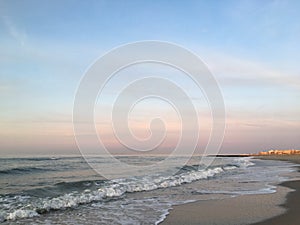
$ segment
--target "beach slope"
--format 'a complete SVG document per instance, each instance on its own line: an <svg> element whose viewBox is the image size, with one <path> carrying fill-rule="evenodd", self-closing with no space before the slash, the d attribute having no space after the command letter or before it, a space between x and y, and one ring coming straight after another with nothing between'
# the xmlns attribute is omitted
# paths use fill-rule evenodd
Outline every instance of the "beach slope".
<svg viewBox="0 0 300 225"><path fill-rule="evenodd" d="M173 224L206 225L236 225L249 224L262 225L273 224L277 225L282 224L297 225L300 218L300 180L291 180L278 185L276 193L269 194L247 195L217 200L195 201L197 202L174 206L167 218L160 224L165 225ZM300 164L300 158L299 154L294 156L259 156L258 159L275 160L282 160ZM300 173L296 173L295 179L299 179Z"/></svg>

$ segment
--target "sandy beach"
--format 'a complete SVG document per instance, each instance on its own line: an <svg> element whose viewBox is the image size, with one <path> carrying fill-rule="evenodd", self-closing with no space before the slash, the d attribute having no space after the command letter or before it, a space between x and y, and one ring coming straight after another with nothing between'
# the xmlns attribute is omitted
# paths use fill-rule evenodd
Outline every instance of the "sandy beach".
<svg viewBox="0 0 300 225"><path fill-rule="evenodd" d="M289 192L286 198L286 202L281 206L287 209L285 213L261 222L257 223L254 224L257 225L266 225L270 224L274 225L287 224L295 225L299 223L300 207L299 208L300 190L300 180L298 179L299 180L285 182L280 185L283 186L296 190L292 192ZM295 163L300 164L300 155L295 155L291 156L288 155L284 156L260 156L259 158L265 159L276 160L280 160L289 161Z"/></svg>
<svg viewBox="0 0 300 225"><path fill-rule="evenodd" d="M275 224L283 224L296 225L299 219L300 211L298 199L300 199L300 172L296 172L291 175L296 180L284 182L282 184L278 185L276 193L269 194L247 195L217 200L199 201L182 205L174 206L165 220L161 224L165 225L172 224L185 224L218 225L231 225L253 224L258 225ZM295 155L293 156L260 156L256 158L271 160L282 160L300 164L300 155Z"/></svg>

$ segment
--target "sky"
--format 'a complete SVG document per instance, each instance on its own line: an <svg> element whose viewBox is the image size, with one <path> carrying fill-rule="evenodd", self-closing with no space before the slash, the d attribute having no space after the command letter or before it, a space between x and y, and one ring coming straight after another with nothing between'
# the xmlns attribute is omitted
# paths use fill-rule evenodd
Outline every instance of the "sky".
<svg viewBox="0 0 300 225"><path fill-rule="evenodd" d="M299 1L159 1L66 1L34 1L0 0L0 155L34 155L79 154L73 131L72 116L74 98L79 84L86 71L97 58L114 48L127 43L146 40L159 40L177 44L197 54L215 76L223 95L226 112L226 128L220 153L245 153L273 149L300 149L300 42L300 5ZM171 79L189 93L199 113L199 119L202 129L200 133L199 148L203 149L208 138L211 124L210 114L202 93L186 78L172 69L147 66L129 69L111 82L101 98L104 104L96 106L96 127L113 152L123 154L123 149L119 142L113 138L112 129L105 129L111 122L105 113L111 109L114 97L122 86L140 72L159 73L167 78ZM180 126L178 116L172 107L161 100L149 99L136 107L132 112L129 123L135 135L145 138L149 137L149 122L153 116L160 115L167 120L165 125L171 133L171 137L161 149L169 151L176 145ZM184 131L193 134L193 130ZM125 140L128 134L122 134Z"/></svg>

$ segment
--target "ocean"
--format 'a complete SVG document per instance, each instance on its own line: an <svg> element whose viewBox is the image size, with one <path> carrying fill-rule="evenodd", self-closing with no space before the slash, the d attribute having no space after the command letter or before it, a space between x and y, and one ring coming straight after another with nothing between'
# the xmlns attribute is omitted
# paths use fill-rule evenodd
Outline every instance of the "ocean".
<svg viewBox="0 0 300 225"><path fill-rule="evenodd" d="M208 167L200 164L201 156L193 156L185 166L178 168L176 173L171 175L167 172L168 168L160 173L122 177L109 180L96 173L82 157L57 157L21 158L0 158L0 224L157 224L164 220L172 206L198 200L217 199L228 198L240 195L267 193L272 193L276 191L276 184L289 179L288 174L296 169L295 165L287 162L255 159L248 157L219 157ZM149 163L155 163L163 160L163 156L117 156L118 160L130 164L143 165ZM92 163L115 170L114 166L105 162L105 158L95 156ZM176 162L176 156L172 162Z"/></svg>

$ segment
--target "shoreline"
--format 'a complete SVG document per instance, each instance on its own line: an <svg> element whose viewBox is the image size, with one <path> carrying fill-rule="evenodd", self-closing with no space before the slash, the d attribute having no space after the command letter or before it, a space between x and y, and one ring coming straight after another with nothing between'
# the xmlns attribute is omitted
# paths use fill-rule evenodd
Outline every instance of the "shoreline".
<svg viewBox="0 0 300 225"><path fill-rule="evenodd" d="M286 201L280 206L285 208L286 210L285 214L278 215L272 218L257 223L251 224L254 225L266 225L270 224L274 225L289 224L296 224L296 221L299 220L300 214L300 208L299 206L300 202L298 201L300 198L300 180L293 180L291 181L287 181L280 184L280 186L284 186L294 190L294 191L289 192L286 197ZM298 173L300 173L300 156L298 155L296 156L290 155L286 156L261 156L257 158L259 158L269 160L277 160L288 161L294 163L299 164L298 169Z"/></svg>
<svg viewBox="0 0 300 225"><path fill-rule="evenodd" d="M280 206L286 208L286 212L284 213L260 222L254 223L251 225L266 225L273 224L271 225L293 224L297 224L296 220L297 221L299 221L300 213L299 203L300 195L300 182L299 180L297 181L287 181L280 184L282 186L284 186L293 189L294 191L289 192L287 195L285 203Z"/></svg>
<svg viewBox="0 0 300 225"><path fill-rule="evenodd" d="M272 224L276 225L283 224L296 224L300 217L300 209L298 200L300 199L300 172L300 155L296 156L255 156L256 159L288 161L299 165L299 169L296 173L298 180L292 180L283 182L277 185L277 189L275 193L267 194L244 195L230 198L214 200L198 201L181 205L177 205L173 206L165 220L159 224L164 225L175 224L185 224L194 225L198 224L205 225L240 225L244 224L259 225L265 225Z"/></svg>

